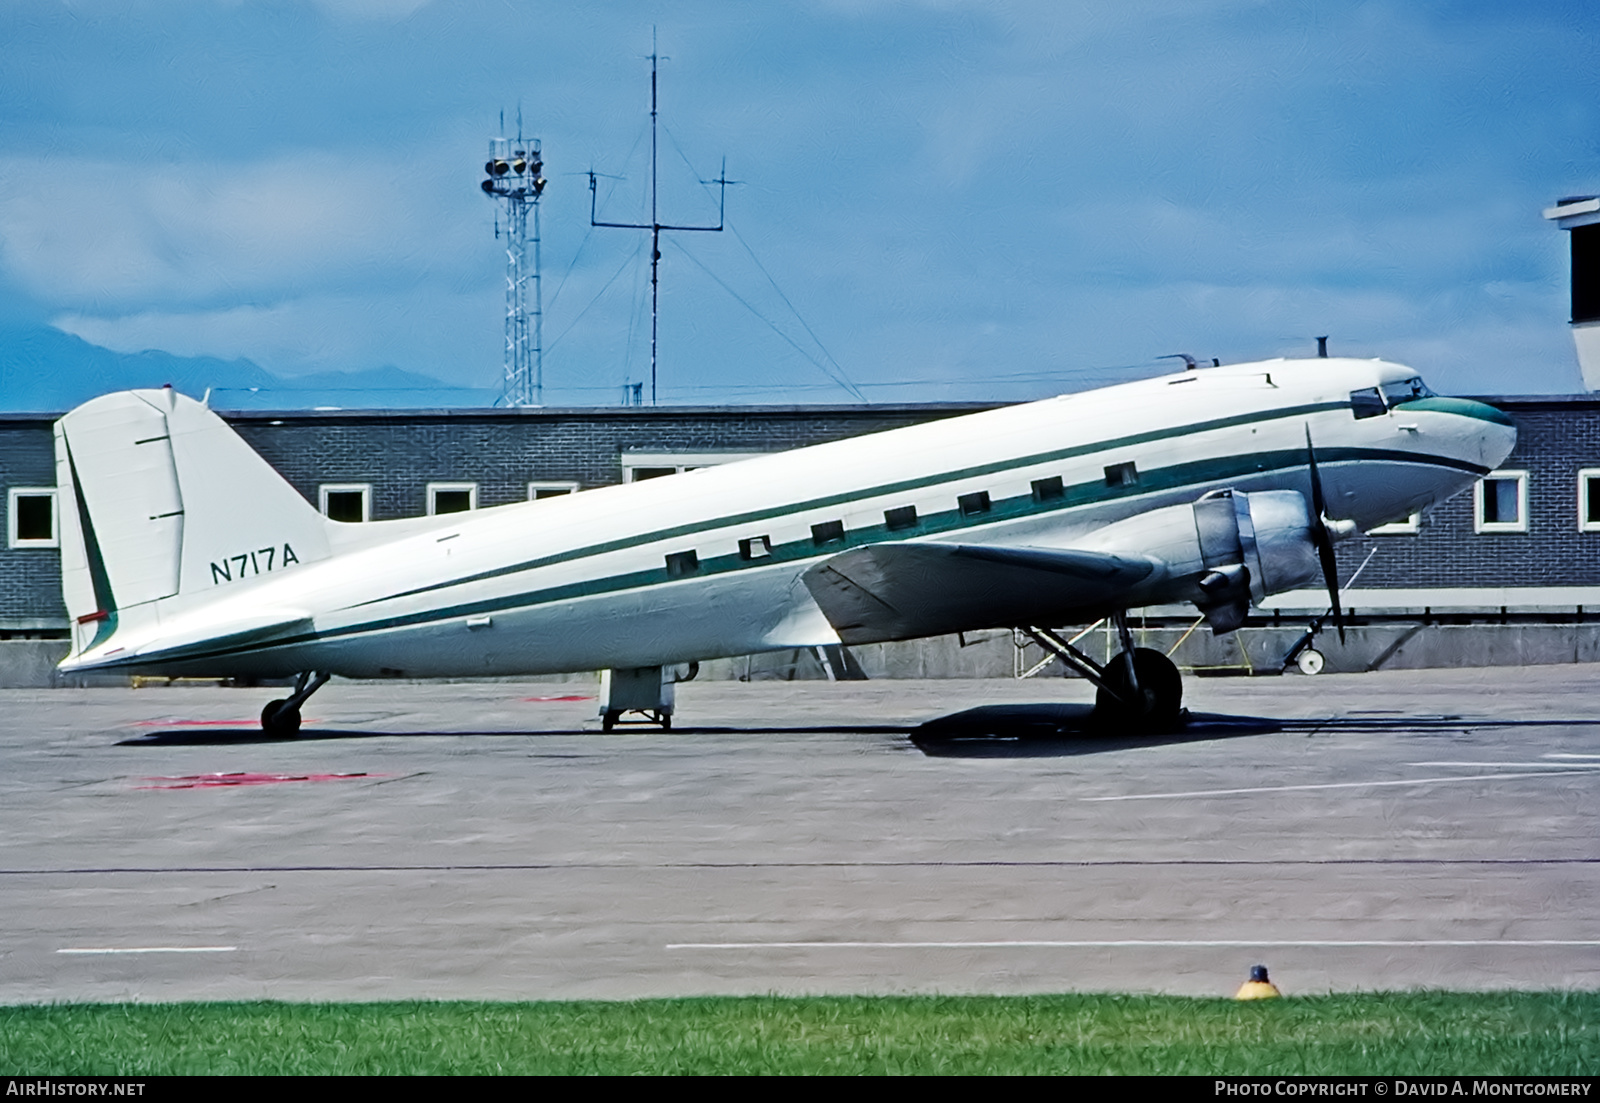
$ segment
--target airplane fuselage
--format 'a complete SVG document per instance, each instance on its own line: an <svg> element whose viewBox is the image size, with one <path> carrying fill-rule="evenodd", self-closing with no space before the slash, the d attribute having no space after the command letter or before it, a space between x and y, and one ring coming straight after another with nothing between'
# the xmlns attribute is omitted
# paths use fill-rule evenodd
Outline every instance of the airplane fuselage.
<svg viewBox="0 0 1600 1103"><path fill-rule="evenodd" d="M1307 432L1315 443L1330 515L1365 529L1410 515L1460 491L1501 462L1515 436L1505 415L1472 401L1424 396L1363 412L1354 392L1403 385L1417 373L1386 362L1322 359L1204 369L894 430L643 482L436 518L431 525L379 522L361 526L338 555L282 566L293 539L277 541L273 569L213 569L211 585L150 603L155 611L122 610L116 630L80 650L62 668L269 677L316 669L353 677L501 676L652 666L839 641L801 578L809 567L851 548L888 542L929 541L1060 549L1081 545L1105 526L1214 491L1308 490Z"/></svg>

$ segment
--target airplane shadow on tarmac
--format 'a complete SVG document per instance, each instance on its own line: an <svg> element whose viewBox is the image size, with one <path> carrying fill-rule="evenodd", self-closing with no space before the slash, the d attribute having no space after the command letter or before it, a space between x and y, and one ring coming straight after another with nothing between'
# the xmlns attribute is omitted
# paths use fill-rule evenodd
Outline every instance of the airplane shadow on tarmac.
<svg viewBox="0 0 1600 1103"><path fill-rule="evenodd" d="M1258 716L1185 712L1177 729L1160 733L1133 733L1096 722L1090 704L1039 704L985 705L931 720L909 732L912 743L928 757L1004 758L1009 757L1065 757L1129 749L1283 733L1317 733L1335 737L1343 733L1380 731L1415 737L1455 737L1473 729L1513 727L1600 727L1600 718L1553 718L1533 720L1467 718L1457 715L1409 715L1402 712L1276 719Z"/></svg>
<svg viewBox="0 0 1600 1103"><path fill-rule="evenodd" d="M1089 704L1037 703L980 706L931 719L919 725L733 725L677 727L666 733L650 725L604 733L591 728L431 731L364 730L308 728L288 737L270 735L255 727L156 730L118 741L117 746L136 747L213 746L302 743L332 740L588 737L625 741L633 736L680 737L763 734L780 735L829 734L902 736L928 757L1006 758L1080 756L1135 748L1211 741L1283 733L1318 733L1326 736L1375 731L1418 737L1453 737L1473 729L1537 727L1600 728L1600 718L1570 717L1531 720L1437 715L1409 715L1399 710L1385 713L1283 718L1185 711L1179 727L1164 733L1135 733L1098 723Z"/></svg>
<svg viewBox="0 0 1600 1103"><path fill-rule="evenodd" d="M403 739L518 738L589 736L626 739L631 736L685 736L739 734L873 734L906 735L916 729L902 725L824 725L675 727L666 733L651 724L605 733L593 728L428 731L362 730L305 728L290 736L270 735L255 727L157 730L117 741L115 746L134 747L215 746L301 743L335 740Z"/></svg>

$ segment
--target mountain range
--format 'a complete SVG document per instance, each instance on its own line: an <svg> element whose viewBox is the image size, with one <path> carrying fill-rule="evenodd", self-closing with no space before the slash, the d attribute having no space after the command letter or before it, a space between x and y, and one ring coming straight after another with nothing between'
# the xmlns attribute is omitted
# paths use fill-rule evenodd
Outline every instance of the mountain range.
<svg viewBox="0 0 1600 1103"><path fill-rule="evenodd" d="M63 412L95 396L117 390L170 385L198 399L210 391L210 406L220 410L285 410L315 408L399 408L484 407L494 405L499 393L494 389L453 386L434 378L389 367L350 372L333 371L289 377L277 376L249 360L181 356L154 350L132 354L112 351L45 325L0 326L0 412Z"/></svg>

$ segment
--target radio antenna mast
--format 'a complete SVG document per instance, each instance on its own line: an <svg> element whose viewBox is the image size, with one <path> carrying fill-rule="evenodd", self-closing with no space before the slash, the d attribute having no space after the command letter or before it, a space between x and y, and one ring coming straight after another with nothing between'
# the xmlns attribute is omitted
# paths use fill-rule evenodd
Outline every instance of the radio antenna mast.
<svg viewBox="0 0 1600 1103"><path fill-rule="evenodd" d="M591 226L598 227L644 229L651 230L651 324L650 383L651 405L657 405L657 372L659 287L658 270L661 257L659 244L661 231L719 232L724 228L726 173L725 157L719 179L707 182L719 185L719 220L716 226L661 224L657 211L657 82L658 60L669 60L656 54L653 35L653 51L651 55L651 139L650 224L599 222L596 217L597 186L594 170L588 172L591 195Z"/></svg>

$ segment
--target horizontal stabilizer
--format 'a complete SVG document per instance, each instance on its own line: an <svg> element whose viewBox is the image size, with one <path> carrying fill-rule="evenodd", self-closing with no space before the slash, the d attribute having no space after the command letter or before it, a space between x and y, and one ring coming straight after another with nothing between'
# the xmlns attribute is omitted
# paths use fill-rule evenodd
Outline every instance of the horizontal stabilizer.
<svg viewBox="0 0 1600 1103"><path fill-rule="evenodd" d="M314 617L302 610L265 609L257 612L228 618L225 630L219 632L215 625L200 619L191 628L179 623L163 633L151 644L133 649L133 654L139 657L178 658L219 648L260 645L312 630Z"/></svg>
<svg viewBox="0 0 1600 1103"><path fill-rule="evenodd" d="M1067 622L1084 610L1117 605L1116 598L1155 571L1159 563L1149 558L1075 550L924 543L877 544L844 552L810 568L803 577L809 591L844 643L853 644L922 637L969 630Z"/></svg>

